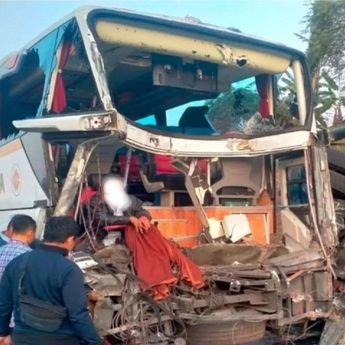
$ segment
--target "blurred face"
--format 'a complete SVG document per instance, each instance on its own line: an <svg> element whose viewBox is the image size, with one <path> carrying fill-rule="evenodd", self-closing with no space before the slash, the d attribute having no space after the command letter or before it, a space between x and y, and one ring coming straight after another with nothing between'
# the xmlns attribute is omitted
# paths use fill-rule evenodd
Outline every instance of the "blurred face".
<svg viewBox="0 0 345 345"><path fill-rule="evenodd" d="M110 208L114 210L125 210L129 208L131 202L121 179L114 178L106 180L103 186L103 196L105 201Z"/></svg>
<svg viewBox="0 0 345 345"><path fill-rule="evenodd" d="M123 183L120 179L113 178L106 181L103 186L104 197L107 198L111 198L115 195L121 195L126 194L126 192Z"/></svg>

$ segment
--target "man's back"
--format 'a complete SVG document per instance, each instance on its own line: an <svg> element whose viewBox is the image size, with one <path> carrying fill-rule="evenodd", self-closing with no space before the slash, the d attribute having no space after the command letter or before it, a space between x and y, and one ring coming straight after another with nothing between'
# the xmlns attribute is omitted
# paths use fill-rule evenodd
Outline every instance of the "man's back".
<svg viewBox="0 0 345 345"><path fill-rule="evenodd" d="M38 248L13 260L7 267L4 273L0 291L0 334L6 333L6 317L9 307L3 302L9 299L8 293L14 302L14 317L15 323L14 334L17 335L33 336L37 335L57 338L62 337L74 337L78 336L85 339L91 345L100 344L100 339L96 333L88 314L86 292L83 286L83 275L79 268L72 262L64 257L69 253L63 248L41 244ZM64 320L61 327L54 334L40 331L26 324L21 320L19 308L18 290L19 280L24 269L25 271L22 285L26 295L48 302L54 305L66 307L68 316Z"/></svg>
<svg viewBox="0 0 345 345"><path fill-rule="evenodd" d="M67 277L71 274L77 274L82 279L82 274L76 265L71 261L66 259L67 251L56 247L41 245L30 254L27 260L27 267L23 281L23 286L25 290L26 294L49 302L56 305L64 305L63 292L61 288L65 283L65 277ZM24 262L24 256L8 268L13 271L13 275L17 280L20 275L18 268Z"/></svg>

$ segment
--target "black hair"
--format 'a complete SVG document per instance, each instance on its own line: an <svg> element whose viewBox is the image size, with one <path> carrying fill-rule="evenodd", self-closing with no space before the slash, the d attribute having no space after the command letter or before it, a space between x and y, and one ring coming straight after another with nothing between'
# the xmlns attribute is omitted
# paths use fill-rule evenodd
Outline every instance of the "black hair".
<svg viewBox="0 0 345 345"><path fill-rule="evenodd" d="M8 225L8 229L11 228L14 234L23 234L29 231L36 230L36 223L33 218L27 215L20 214L18 215L13 216Z"/></svg>
<svg viewBox="0 0 345 345"><path fill-rule="evenodd" d="M72 217L68 216L61 216L57 217L53 217L49 218L46 224L43 239L44 241L49 242L63 243L70 237L77 237L79 233L79 226Z"/></svg>

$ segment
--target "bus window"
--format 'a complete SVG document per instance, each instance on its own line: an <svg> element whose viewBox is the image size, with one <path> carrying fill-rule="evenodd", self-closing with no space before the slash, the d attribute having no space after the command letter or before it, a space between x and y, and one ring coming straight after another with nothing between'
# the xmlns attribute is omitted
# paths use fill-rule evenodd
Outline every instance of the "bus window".
<svg viewBox="0 0 345 345"><path fill-rule="evenodd" d="M296 87L295 80L293 72L291 68L280 75L275 75L275 84L274 86L276 91L275 108L276 116L278 124L284 128L297 126L299 122L299 112L298 107Z"/></svg>
<svg viewBox="0 0 345 345"><path fill-rule="evenodd" d="M56 51L57 62L52 72L50 87L45 114L60 114L91 111L100 109L101 108L97 90L86 54L78 27L72 24L65 33L61 42Z"/></svg>
<svg viewBox="0 0 345 345"><path fill-rule="evenodd" d="M290 206L303 205L307 204L308 200L306 184L305 168L303 164L295 166L288 167L286 171L287 181L287 191L288 203Z"/></svg>
<svg viewBox="0 0 345 345"><path fill-rule="evenodd" d="M293 103L296 98L282 86L287 80L286 74L260 74L259 72L245 71L242 76L233 74L231 70L225 71L226 67L213 64L201 65L199 61L189 62L185 64L178 59L159 56L141 51L131 50L124 47L117 47L110 51L105 51L105 65L108 77L109 87L113 96L114 104L118 111L132 121L169 133L192 135L242 134L249 135L262 135L274 131L281 131L292 126L296 127L302 125L295 119L298 115ZM166 113L165 125L160 125L140 120L157 113ZM202 77L203 83L199 84L191 77L191 73L197 73L199 66L203 66L206 75ZM165 65L155 64L160 59L169 61ZM179 72L174 77L175 69ZM123 59L116 63L118 58ZM289 69L284 73L290 73ZM293 87L292 82L288 85Z"/></svg>
<svg viewBox="0 0 345 345"><path fill-rule="evenodd" d="M17 72L12 74L0 81L0 134L2 139L18 133L12 122L18 120L44 115L87 110L95 108L99 105L95 85L85 53L79 30L76 24L73 20L52 31L29 49L22 52L21 61Z"/></svg>
<svg viewBox="0 0 345 345"><path fill-rule="evenodd" d="M0 93L2 100L0 108L0 115L1 137L5 138L18 133L18 130L13 126L12 121L28 118L36 116L37 111L41 101L43 91L45 75L39 64L40 57L37 48L31 48L25 55L22 60L21 66L16 74L1 81L0 86Z"/></svg>
<svg viewBox="0 0 345 345"><path fill-rule="evenodd" d="M143 118L137 120L136 123L140 124L141 125L147 126L149 125L153 126L157 125L155 116L154 115L150 115L148 116L147 116Z"/></svg>
<svg viewBox="0 0 345 345"><path fill-rule="evenodd" d="M15 120L22 120L28 118L33 118L46 113L46 107L52 74L57 64L57 58L56 54L59 46L65 34L71 27L75 27L75 23L71 21L52 31L30 48L21 52L20 64L16 72L1 80L0 85L0 91L2 100L2 104L0 108L0 113L1 137L6 138L19 132L11 123Z"/></svg>

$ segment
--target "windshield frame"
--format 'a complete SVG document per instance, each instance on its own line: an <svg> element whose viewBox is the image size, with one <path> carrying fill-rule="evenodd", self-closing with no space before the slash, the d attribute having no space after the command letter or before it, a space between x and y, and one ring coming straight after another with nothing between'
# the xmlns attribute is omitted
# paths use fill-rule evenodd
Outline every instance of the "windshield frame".
<svg viewBox="0 0 345 345"><path fill-rule="evenodd" d="M248 135L240 133L230 133L225 136L229 138L252 138L279 134L292 131L306 130L311 131L313 122L312 97L311 89L310 74L305 55L300 51L267 41L262 40L233 31L202 25L197 25L182 21L171 20L164 17L145 15L131 12L127 12L108 10L93 10L88 14L87 21L88 26L94 37L96 43L98 45L99 39L95 30L95 22L101 18L106 18L110 16L113 21L118 18L122 20L126 19L138 25L138 22L144 24L158 24L167 29L188 30L188 33L203 34L205 38L211 39L216 42L217 39L222 39L226 38L230 43L237 42L250 44L254 47L268 49L274 52L288 54L291 56L292 61L294 60L300 64L305 98L305 106L306 118L304 124L292 129L278 129L261 133ZM157 133L169 136L178 136L183 138L187 135L180 133L171 133L157 129L146 127L147 132ZM139 124L133 122L124 116L124 120L132 125L137 125L141 127ZM210 135L199 135L204 139ZM219 138L224 135L217 134L216 137ZM112 100L114 110L116 108Z"/></svg>

